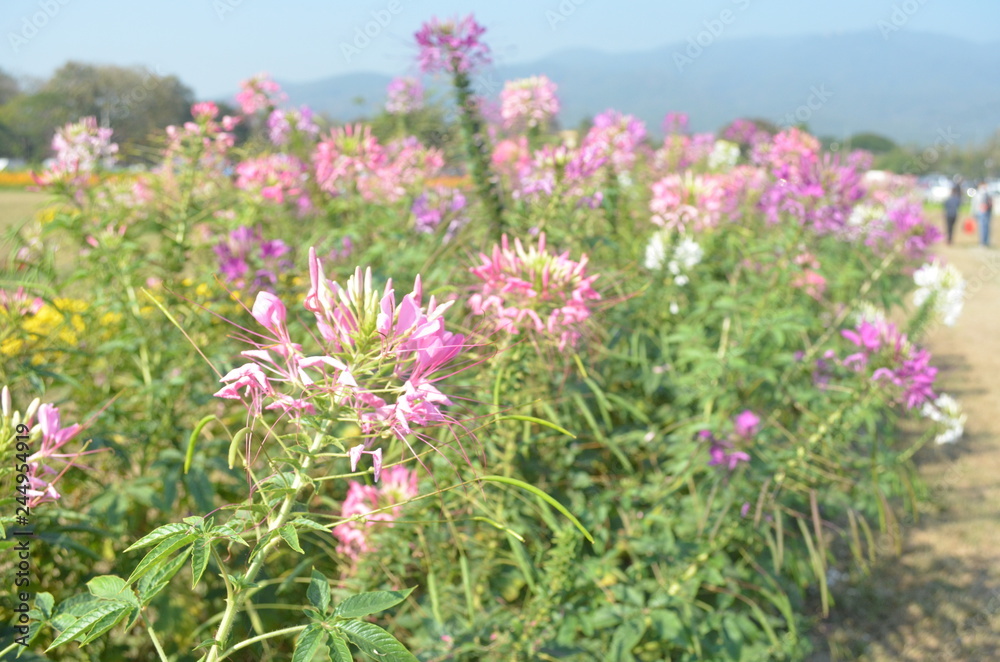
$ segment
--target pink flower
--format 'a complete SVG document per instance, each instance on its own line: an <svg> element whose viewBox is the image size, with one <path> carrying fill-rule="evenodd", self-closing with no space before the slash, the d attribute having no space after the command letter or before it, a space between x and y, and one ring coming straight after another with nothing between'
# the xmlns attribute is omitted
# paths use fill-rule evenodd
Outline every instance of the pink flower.
<svg viewBox="0 0 1000 662"><path fill-rule="evenodd" d="M616 172L621 173L632 168L635 162L637 151L646 136L646 129L644 124L632 115L627 115L614 110L609 110L595 116L593 126L584 138L582 149L594 149L608 159Z"/></svg>
<svg viewBox="0 0 1000 662"><path fill-rule="evenodd" d="M736 435L745 438L753 437L758 432L760 423L760 418L750 410L744 410L734 419L734 428Z"/></svg>
<svg viewBox="0 0 1000 662"><path fill-rule="evenodd" d="M372 527L379 523L391 527L401 514L401 504L418 495L417 474L401 465L397 465L384 471L382 483L379 487L369 486L353 481L349 483L347 495L341 508L341 517L347 521L333 527L333 535L340 541L336 551L355 561L362 555L371 552L370 539Z"/></svg>
<svg viewBox="0 0 1000 662"><path fill-rule="evenodd" d="M468 73L479 66L489 64L491 60L488 46L479 39L487 30L475 21L474 16L471 14L463 18L441 21L435 17L422 25L415 38L420 49L418 59L421 70L426 73Z"/></svg>
<svg viewBox="0 0 1000 662"><path fill-rule="evenodd" d="M929 364L930 356L928 350L915 348L905 335L895 325L885 320L874 322L861 320L855 330L842 330L841 335L863 350L845 358L841 364L859 370L864 370L870 365L876 366L871 375L872 381L891 385L898 393L898 401L912 409L936 397L932 387L938 370Z"/></svg>
<svg viewBox="0 0 1000 662"><path fill-rule="evenodd" d="M495 246L491 256L480 254L482 264L469 270L482 281L481 290L469 298L469 306L475 314L489 316L498 330L505 330L515 334L529 330L552 339L560 350L575 344L580 337L582 324L591 316L588 302L602 298L591 286L598 276L586 274L587 256L582 256L579 262L570 259L568 251L555 256L546 250L545 235L541 233L537 246L524 247L519 239L515 239L513 250L504 234L500 246Z"/></svg>
<svg viewBox="0 0 1000 662"><path fill-rule="evenodd" d="M191 110L191 115L196 121L211 120L215 118L219 111L218 106L212 102L200 102L192 105Z"/></svg>
<svg viewBox="0 0 1000 662"><path fill-rule="evenodd" d="M409 114L421 109L424 102L424 90L419 80L412 77L394 78L387 87L387 100L385 106L386 112L390 114Z"/></svg>
<svg viewBox="0 0 1000 662"><path fill-rule="evenodd" d="M269 78L267 74L262 73L241 83L241 90L236 96L236 100L245 115L252 115L259 111L274 108L287 100L287 96L281 90L280 86Z"/></svg>
<svg viewBox="0 0 1000 662"><path fill-rule="evenodd" d="M505 128L513 128L520 125L531 127L540 126L559 112L560 105L556 93L557 85L543 75L506 82L501 94L501 114Z"/></svg>

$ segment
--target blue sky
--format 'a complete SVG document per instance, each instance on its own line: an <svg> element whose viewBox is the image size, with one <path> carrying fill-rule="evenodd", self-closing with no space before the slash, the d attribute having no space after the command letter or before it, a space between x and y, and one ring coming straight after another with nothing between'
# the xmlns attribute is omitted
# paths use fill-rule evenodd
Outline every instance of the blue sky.
<svg viewBox="0 0 1000 662"><path fill-rule="evenodd" d="M511 0L473 3L450 0L288 0L0 0L0 68L15 75L45 77L67 60L124 65L143 65L161 74L176 74L202 98L214 98L235 91L239 80L263 70L284 81L305 82L336 74L367 71L395 73L412 72L413 34L430 15L449 16L473 12L488 29L487 37L499 64L529 61L556 51L573 48L592 48L609 52L641 51L685 40L714 25L721 40L757 36L819 34L877 29L894 24L905 30L940 33L980 42L1000 40L1000 2L993 0L724 0L697 2L678 0ZM367 26L374 37L355 51L355 38Z"/></svg>

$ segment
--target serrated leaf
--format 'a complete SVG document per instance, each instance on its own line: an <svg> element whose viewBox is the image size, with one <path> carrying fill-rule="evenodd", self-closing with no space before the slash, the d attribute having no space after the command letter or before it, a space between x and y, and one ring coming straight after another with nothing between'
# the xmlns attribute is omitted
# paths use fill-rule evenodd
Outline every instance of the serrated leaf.
<svg viewBox="0 0 1000 662"><path fill-rule="evenodd" d="M169 561L163 565L147 574L140 580L137 587L139 592L141 603L146 604L161 591L167 586L169 582L185 563L189 550L185 550L182 554Z"/></svg>
<svg viewBox="0 0 1000 662"><path fill-rule="evenodd" d="M35 597L34 608L38 610L41 616L40 620L48 620L52 616L54 604L54 598L49 592L39 592Z"/></svg>
<svg viewBox="0 0 1000 662"><path fill-rule="evenodd" d="M335 631L329 633L331 646L330 649L332 662L354 662L354 658L350 651L346 640Z"/></svg>
<svg viewBox="0 0 1000 662"><path fill-rule="evenodd" d="M103 601L93 609L78 618L59 635L45 651L47 652L58 646L71 641L110 614L119 612L122 617L128 612L129 608L125 603L114 601Z"/></svg>
<svg viewBox="0 0 1000 662"><path fill-rule="evenodd" d="M331 594L328 579L323 575L314 569L311 571L311 580L307 592L307 597L311 605L317 608L320 612L325 613L329 607Z"/></svg>
<svg viewBox="0 0 1000 662"><path fill-rule="evenodd" d="M338 604L335 610L335 615L341 618L360 618L386 610L400 603L408 597L415 588L411 588L404 591L379 591L350 596Z"/></svg>
<svg viewBox="0 0 1000 662"><path fill-rule="evenodd" d="M118 610L108 614L93 624L85 638L81 641L81 645L85 645L95 640L113 627L127 616L130 611L136 611L125 606Z"/></svg>
<svg viewBox="0 0 1000 662"><path fill-rule="evenodd" d="M185 517L182 521L197 529L200 529L204 527L205 521L204 517L200 516L191 516Z"/></svg>
<svg viewBox="0 0 1000 662"><path fill-rule="evenodd" d="M324 645L327 638L327 633L321 624L313 622L309 624L300 634L296 642L291 662L312 662L314 656L319 648Z"/></svg>
<svg viewBox="0 0 1000 662"><path fill-rule="evenodd" d="M155 565L164 560L176 551L194 541L197 537L193 534L186 534L165 539L146 555L133 571L127 581L130 584L140 578L148 572L154 569Z"/></svg>
<svg viewBox="0 0 1000 662"><path fill-rule="evenodd" d="M387 662L418 662L416 657L411 653L397 640L385 630L373 624L362 621L353 620L337 624L339 628L351 642L367 654L377 659Z"/></svg>
<svg viewBox="0 0 1000 662"><path fill-rule="evenodd" d="M200 538L193 543L191 556L192 578L192 589L196 587L207 567L211 551L211 546L205 538Z"/></svg>
<svg viewBox="0 0 1000 662"><path fill-rule="evenodd" d="M187 533L191 530L188 525L181 523L172 523L157 528L131 545L125 552L130 551L155 544L166 538Z"/></svg>
<svg viewBox="0 0 1000 662"><path fill-rule="evenodd" d="M138 606L138 602L133 591L129 587L124 580L116 576L105 575L96 577L87 582L87 586L90 593L96 597L101 599L128 602L134 606Z"/></svg>
<svg viewBox="0 0 1000 662"><path fill-rule="evenodd" d="M307 528L325 533L329 533L330 531L329 527L323 525L311 519L299 517L290 523L296 526L296 528Z"/></svg>
<svg viewBox="0 0 1000 662"><path fill-rule="evenodd" d="M282 538L293 550L301 554L305 554L300 545L297 532L294 526L290 523L284 525L279 529L279 533Z"/></svg>

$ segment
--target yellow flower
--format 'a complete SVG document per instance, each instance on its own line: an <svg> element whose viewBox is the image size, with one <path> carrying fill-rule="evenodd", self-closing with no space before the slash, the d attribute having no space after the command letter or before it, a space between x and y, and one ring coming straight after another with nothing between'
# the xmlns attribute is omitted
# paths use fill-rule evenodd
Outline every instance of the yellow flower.
<svg viewBox="0 0 1000 662"><path fill-rule="evenodd" d="M204 283L200 283L197 287L195 291L196 295L203 298L207 298L211 296L211 289L208 285Z"/></svg>

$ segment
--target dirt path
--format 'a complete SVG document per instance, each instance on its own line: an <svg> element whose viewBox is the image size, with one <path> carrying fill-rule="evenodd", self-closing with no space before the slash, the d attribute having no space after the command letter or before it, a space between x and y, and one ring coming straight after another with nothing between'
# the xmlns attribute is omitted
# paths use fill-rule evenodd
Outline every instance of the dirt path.
<svg viewBox="0 0 1000 662"><path fill-rule="evenodd" d="M936 327L925 340L939 369L938 390L955 396L968 416L964 437L953 448L931 445L919 454L920 471L931 493L926 506L922 506L918 523L903 521L903 556L884 556L870 579L848 587L834 609L838 613L819 629L828 635L830 650L820 652L813 660L974 662L1000 660L1000 251L996 237L993 249L981 249L971 235L961 235L953 247L940 246L938 254L961 270L967 282L967 300L956 327ZM994 233L1000 228L1000 220L993 219Z"/></svg>

